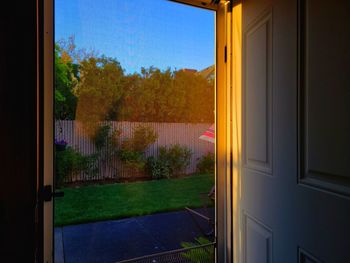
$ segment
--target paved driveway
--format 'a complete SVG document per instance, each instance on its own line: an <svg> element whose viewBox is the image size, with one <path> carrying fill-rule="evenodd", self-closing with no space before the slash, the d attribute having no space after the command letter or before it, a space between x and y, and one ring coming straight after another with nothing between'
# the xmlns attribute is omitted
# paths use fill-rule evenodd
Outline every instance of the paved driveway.
<svg viewBox="0 0 350 263"><path fill-rule="evenodd" d="M198 218L195 221L187 211L178 211L176 212L163 213L126 219L100 222L70 226L55 228L55 263L109 263L150 254L176 249L181 247L180 243L184 241L194 241L194 238L205 235L204 233L209 232L210 228L206 222ZM213 219L214 209L211 208L210 213ZM203 230L201 230L195 222L199 223ZM197 210L203 213L203 210Z"/></svg>

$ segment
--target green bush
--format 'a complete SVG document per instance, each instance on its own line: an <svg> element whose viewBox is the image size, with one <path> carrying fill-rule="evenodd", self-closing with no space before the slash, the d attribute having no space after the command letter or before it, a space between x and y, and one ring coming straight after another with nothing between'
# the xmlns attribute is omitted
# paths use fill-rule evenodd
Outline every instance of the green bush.
<svg viewBox="0 0 350 263"><path fill-rule="evenodd" d="M177 176L184 173L186 168L189 166L192 154L191 150L187 147L176 144L168 147L165 146L159 147L159 155L158 157L159 161L168 165L169 173L169 177L173 176Z"/></svg>
<svg viewBox="0 0 350 263"><path fill-rule="evenodd" d="M115 151L119 146L120 148L120 139L121 131L117 129L113 130L112 132L112 127L108 124L104 124L102 125L97 127L95 132L91 139L95 145L96 148L98 152L102 153L102 154L108 150L109 155L110 154L115 153ZM111 149L115 149L114 151Z"/></svg>
<svg viewBox="0 0 350 263"><path fill-rule="evenodd" d="M153 179L170 178L169 164L168 163L166 160L162 160L158 159L153 156L151 156L147 158L147 171L148 173L152 178Z"/></svg>
<svg viewBox="0 0 350 263"><path fill-rule="evenodd" d="M121 132L117 129L112 132L112 127L108 124L99 124L99 126L96 126L95 132L91 139L95 145L97 151L95 155L97 160L97 163L103 167L112 161L117 155L120 139Z"/></svg>
<svg viewBox="0 0 350 263"><path fill-rule="evenodd" d="M107 146L109 141L111 126L109 125L104 125L97 127L95 133L92 138L93 141L98 151L99 150L100 150Z"/></svg>
<svg viewBox="0 0 350 263"><path fill-rule="evenodd" d="M197 171L200 173L214 173L215 169L215 157L214 153L208 152L208 153L200 158L199 159L197 165Z"/></svg>
<svg viewBox="0 0 350 263"><path fill-rule="evenodd" d="M157 140L158 136L154 130L150 126L139 125L134 129L133 136L124 140L121 144L120 148L118 152L119 159L128 167L137 169L139 171L143 171L145 167L146 163L146 159L144 154L147 148Z"/></svg>
<svg viewBox="0 0 350 263"><path fill-rule="evenodd" d="M131 151L139 152L143 152L152 144L157 140L158 136L156 132L150 127L145 125L138 125L134 130L133 135L131 138L125 139L122 143L122 149L125 149Z"/></svg>
<svg viewBox="0 0 350 263"><path fill-rule="evenodd" d="M65 150L61 151L56 151L55 156L55 178L56 186L59 187L63 185L64 179L68 176L74 175L83 172L87 175L91 176L96 173L96 155L88 155L86 156L75 150L71 147L67 146Z"/></svg>
<svg viewBox="0 0 350 263"><path fill-rule="evenodd" d="M120 150L118 155L120 160L123 161L126 166L130 168L134 168L140 171L144 169L146 162L145 158L143 153L125 149L121 149L123 150Z"/></svg>

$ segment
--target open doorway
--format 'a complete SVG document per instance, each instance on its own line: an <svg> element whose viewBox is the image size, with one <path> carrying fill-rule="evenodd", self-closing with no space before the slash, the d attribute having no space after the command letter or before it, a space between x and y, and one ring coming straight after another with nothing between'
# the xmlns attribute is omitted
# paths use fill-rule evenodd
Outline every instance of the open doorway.
<svg viewBox="0 0 350 263"><path fill-rule="evenodd" d="M113 1L82 3L78 1L56 1L55 3L54 78L54 153L55 189L64 193L64 197L57 198L54 203L54 234L55 262L115 262L136 258L158 260L166 258L177 258L173 262L197 260L201 262L214 262L215 228L215 86L216 77L215 64L215 12L163 0L141 3Z"/></svg>

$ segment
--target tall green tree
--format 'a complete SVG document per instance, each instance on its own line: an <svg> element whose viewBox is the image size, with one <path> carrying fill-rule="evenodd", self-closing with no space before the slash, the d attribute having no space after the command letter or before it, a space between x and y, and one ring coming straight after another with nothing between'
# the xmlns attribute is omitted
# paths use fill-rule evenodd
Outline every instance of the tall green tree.
<svg viewBox="0 0 350 263"><path fill-rule="evenodd" d="M69 55L64 51L56 44L55 47L55 111L55 118L62 120L71 120L75 119L75 115L77 102L77 98L74 94L73 91L78 81L78 65L73 63L73 62Z"/></svg>
<svg viewBox="0 0 350 263"><path fill-rule="evenodd" d="M98 52L81 49L76 49L73 36L65 40L60 40L55 47L55 113L56 119L77 119L81 121L87 126L93 126L98 122L105 120L151 122L178 122L197 123L214 121L214 79L207 77L209 71L196 72L185 70L173 71L169 69L161 70L155 67L142 68L140 73L125 75L120 63L116 59L98 55Z"/></svg>
<svg viewBox="0 0 350 263"><path fill-rule="evenodd" d="M180 115L177 115L177 121L185 120L185 122L194 123L210 122L214 122L214 84L213 80L205 78L196 72L184 71L178 71L174 73L174 90L181 90L185 97L184 101L179 110Z"/></svg>
<svg viewBox="0 0 350 263"><path fill-rule="evenodd" d="M122 107L124 114L121 115L124 120L137 121L162 122L186 122L191 123L210 122L214 122L214 84L213 80L207 79L195 72L183 71L172 71L169 69L162 71L153 67L147 69L143 68L140 74L135 74L128 77L127 85L125 87L125 94Z"/></svg>
<svg viewBox="0 0 350 263"><path fill-rule="evenodd" d="M99 121L108 120L112 111L117 111L116 107L124 92L124 75L123 70L118 61L114 59L106 57L91 57L80 62L80 80L76 88L76 92L78 99L77 110L77 114L76 118L83 123L88 133L93 134Z"/></svg>

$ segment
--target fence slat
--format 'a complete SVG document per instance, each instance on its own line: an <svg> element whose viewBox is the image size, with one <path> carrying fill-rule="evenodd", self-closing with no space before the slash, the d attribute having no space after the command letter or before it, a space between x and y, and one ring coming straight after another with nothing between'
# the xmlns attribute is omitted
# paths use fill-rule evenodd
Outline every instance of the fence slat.
<svg viewBox="0 0 350 263"><path fill-rule="evenodd" d="M122 131L122 138L127 138L131 137L135 128L140 125L146 125L152 128L158 135L157 141L148 148L145 153L146 156L157 156L159 146L169 146L175 144L188 147L192 152L192 156L190 164L186 170L187 175L196 171L196 166L199 158L209 152L214 152L214 144L204 141L199 139L199 136L211 126L211 123L190 124L184 123L152 123L130 122L116 122L112 121L103 123L109 124L113 130L118 129ZM91 140L85 133L81 123L77 121L67 120L56 120L55 125L55 138L59 140L65 139L69 145L84 155L94 154L96 150L94 144ZM86 176L82 173L72 176L67 177L65 181L67 183L76 181L99 180L125 178L130 178L131 176L122 164L115 158L105 165L98 163L99 170L97 175L93 177Z"/></svg>

